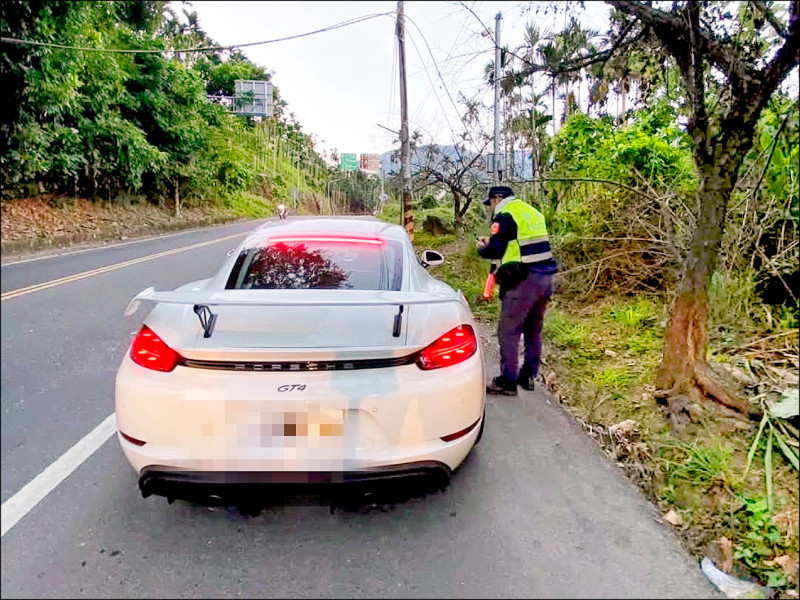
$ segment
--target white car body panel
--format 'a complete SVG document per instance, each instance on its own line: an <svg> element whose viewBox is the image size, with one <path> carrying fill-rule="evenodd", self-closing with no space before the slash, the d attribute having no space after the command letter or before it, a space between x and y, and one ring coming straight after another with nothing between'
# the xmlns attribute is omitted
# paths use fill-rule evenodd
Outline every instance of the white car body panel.
<svg viewBox="0 0 800 600"><path fill-rule="evenodd" d="M117 422L120 433L147 443L140 446L118 436L125 455L137 473L154 466L193 471L352 471L433 460L455 470L464 459L477 439L485 403L483 353L475 322L463 295L429 275L417 260L403 228L370 219L289 219L267 224L249 236L211 278L189 283L171 292L144 291L128 308L134 310L141 301L158 302L143 322L186 360L235 362L351 361L409 357L458 325L472 325L478 342L477 352L463 362L439 369L421 370L416 364L349 370L275 371L220 370L179 365L171 372L156 371L137 365L126 351L117 374L115 392ZM376 236L403 242L403 283L399 291L342 290L225 290L226 281L240 251L274 232L305 233L321 230ZM203 302L218 316L212 334L207 338L192 306ZM304 421L306 435L286 436L278 434L289 418ZM400 335L392 335L400 304L403 308ZM325 427L340 427L341 435L324 435ZM449 442L441 439L472 427L468 432Z"/></svg>
<svg viewBox="0 0 800 600"><path fill-rule="evenodd" d="M270 373L217 371L177 367L171 374L149 371L125 357L116 382L117 397L136 397L136 401L119 405L117 415L120 430L135 438L149 440L142 448L123 441L124 452L137 471L154 464L197 470L253 471L258 470L350 470L436 459L455 469L474 443L475 435L461 438L461 444L444 442L439 438L467 428L481 418L483 409L482 370L475 364L483 358L478 352L445 377L418 369L416 365L333 374L324 372ZM277 423L278 415L312 413L331 410L343 411L344 437L277 438L261 434L259 428ZM303 390L277 391L284 386L305 385ZM158 393L146 393L150 386Z"/></svg>

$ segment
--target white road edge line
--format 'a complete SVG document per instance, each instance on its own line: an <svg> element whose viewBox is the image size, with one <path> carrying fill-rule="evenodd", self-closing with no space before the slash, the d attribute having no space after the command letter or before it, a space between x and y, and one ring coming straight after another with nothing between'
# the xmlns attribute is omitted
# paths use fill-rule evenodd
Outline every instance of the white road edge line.
<svg viewBox="0 0 800 600"><path fill-rule="evenodd" d="M4 536L18 522L109 439L117 430L115 413L112 413L89 433L9 499L2 503L0 510L0 518L2 531L0 537Z"/></svg>

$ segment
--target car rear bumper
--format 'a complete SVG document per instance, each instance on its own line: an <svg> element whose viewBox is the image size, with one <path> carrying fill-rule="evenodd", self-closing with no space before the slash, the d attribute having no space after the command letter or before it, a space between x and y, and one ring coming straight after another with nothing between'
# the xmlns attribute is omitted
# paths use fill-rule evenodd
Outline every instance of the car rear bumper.
<svg viewBox="0 0 800 600"><path fill-rule="evenodd" d="M163 478L173 477L182 480L202 479L203 474L208 474L209 483L219 479L236 483L249 479L266 483L281 482L284 475L293 483L292 478L310 477L309 483L325 482L327 477L334 483L361 478L374 480L377 474L385 475L384 479L390 479L409 470L405 465L425 465L440 464L450 472L456 469L471 451L480 433L483 417L458 434L459 438L449 441L437 440L421 445L414 445L402 454L397 452L359 457L357 452L350 451L336 455L327 448L306 448L262 449L249 456L228 457L220 459L193 458L183 451L146 444L142 446L132 443L118 430L117 437L124 454L141 479L151 469L165 474Z"/></svg>
<svg viewBox="0 0 800 600"><path fill-rule="evenodd" d="M476 439L484 406L483 356L479 353L460 364L437 371L422 371L414 365L372 370L366 378L363 372L270 373L210 371L180 367L169 373L153 372L133 363L126 354L117 375L115 405L121 448L132 466L140 476L145 468L159 465L187 472L351 472L391 465L435 461L454 469L465 459Z"/></svg>
<svg viewBox="0 0 800 600"><path fill-rule="evenodd" d="M347 472L229 471L187 471L164 466L150 466L143 469L139 478L139 487L143 497L154 495L176 498L206 500L254 501L261 493L278 491L285 492L323 492L338 489L359 490L373 490L392 485L409 485L415 483L426 483L432 486L443 487L449 483L451 470L446 464L436 461L421 461L417 462Z"/></svg>

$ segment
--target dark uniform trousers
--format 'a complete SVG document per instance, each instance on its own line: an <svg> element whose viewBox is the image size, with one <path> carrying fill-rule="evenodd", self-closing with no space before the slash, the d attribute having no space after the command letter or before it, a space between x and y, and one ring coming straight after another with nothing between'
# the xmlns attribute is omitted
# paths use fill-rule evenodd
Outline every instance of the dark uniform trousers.
<svg viewBox="0 0 800 600"><path fill-rule="evenodd" d="M523 281L503 293L500 317L498 321L498 337L500 352L502 376L511 381L516 381L518 374L518 359L520 336L524 338L524 361L526 366L530 368L529 377L534 377L538 374L542 341L542 326L544 314L553 292L554 274L542 274L531 271Z"/></svg>

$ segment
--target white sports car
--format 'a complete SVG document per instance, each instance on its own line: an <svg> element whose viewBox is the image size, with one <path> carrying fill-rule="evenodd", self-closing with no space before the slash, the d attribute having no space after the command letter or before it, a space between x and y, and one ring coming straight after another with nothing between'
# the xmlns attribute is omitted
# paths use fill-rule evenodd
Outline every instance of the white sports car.
<svg viewBox="0 0 800 600"><path fill-rule="evenodd" d="M463 294L428 274L425 267L443 262L442 254L428 249L417 258L404 228L371 218L310 218L270 221L249 235L212 278L189 283L171 291L145 290L132 299L125 314L132 315L142 301L156 303L121 362L116 379L115 397L119 444L138 475L141 494L173 497L216 497L231 489L248 490L259 484L369 482L416 475L436 476L442 488L483 434L485 387L483 352L472 315Z"/></svg>

